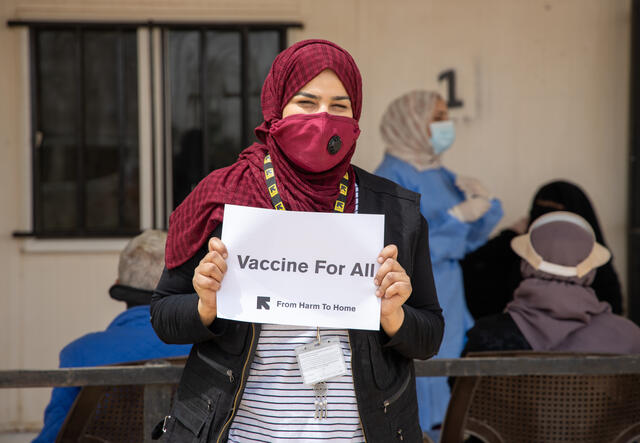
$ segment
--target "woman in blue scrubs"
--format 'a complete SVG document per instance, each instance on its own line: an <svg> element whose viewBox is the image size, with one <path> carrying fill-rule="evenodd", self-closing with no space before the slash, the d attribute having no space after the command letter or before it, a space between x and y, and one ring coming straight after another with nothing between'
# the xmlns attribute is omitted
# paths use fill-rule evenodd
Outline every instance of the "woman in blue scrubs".
<svg viewBox="0 0 640 443"><path fill-rule="evenodd" d="M447 105L438 93L426 91L412 91L396 99L388 106L380 125L381 134L386 146L386 153L383 161L375 172L421 195L421 212L428 221L430 250L434 277L438 296L445 319L445 334L437 358L458 358L464 346L465 333L473 324L465 302L462 272L459 262L465 255L483 245L503 214L501 205L478 180L457 175L442 165L442 153L452 145L455 138L454 124L449 118ZM442 423L450 396L449 388L444 377L419 377L417 383L421 428L429 434Z"/></svg>

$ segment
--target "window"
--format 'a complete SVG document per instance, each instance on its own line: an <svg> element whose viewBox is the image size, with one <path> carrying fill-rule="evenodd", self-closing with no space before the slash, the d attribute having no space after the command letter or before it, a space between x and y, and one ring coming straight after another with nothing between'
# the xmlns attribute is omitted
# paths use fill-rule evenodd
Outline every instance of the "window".
<svg viewBox="0 0 640 443"><path fill-rule="evenodd" d="M262 85L274 58L284 47L282 30L253 30L246 27L235 30L170 29L165 33L167 51L166 62L169 84L173 182L173 209L183 200L198 182L212 170L227 166L234 162L241 150L254 141L253 129L262 122L260 99Z"/></svg>
<svg viewBox="0 0 640 443"><path fill-rule="evenodd" d="M81 27L65 28L32 28L33 110L34 145L33 149L34 217L34 231L37 236L92 236L132 234L140 230L139 199L137 45L135 29L86 29Z"/></svg>
<svg viewBox="0 0 640 443"><path fill-rule="evenodd" d="M256 140L252 130L262 121L260 102L261 87L275 56L286 47L286 32L289 27L300 27L295 23L229 24L145 23L58 23L12 21L9 26L30 26L32 126L33 225L29 231L14 234L41 237L102 237L134 235L144 228L167 228L169 214L207 173L235 162L240 151Z"/></svg>

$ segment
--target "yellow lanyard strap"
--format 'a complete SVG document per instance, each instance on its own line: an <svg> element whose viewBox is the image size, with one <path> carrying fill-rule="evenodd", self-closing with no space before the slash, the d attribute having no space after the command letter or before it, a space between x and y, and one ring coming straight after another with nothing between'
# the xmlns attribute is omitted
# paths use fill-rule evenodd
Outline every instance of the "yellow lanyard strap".
<svg viewBox="0 0 640 443"><path fill-rule="evenodd" d="M269 153L265 157L263 166L266 183L273 206L277 210L286 210L278 191L275 177L275 173ZM347 194L349 183L349 176L347 171L339 183L339 194L332 211L341 213L345 210Z"/></svg>

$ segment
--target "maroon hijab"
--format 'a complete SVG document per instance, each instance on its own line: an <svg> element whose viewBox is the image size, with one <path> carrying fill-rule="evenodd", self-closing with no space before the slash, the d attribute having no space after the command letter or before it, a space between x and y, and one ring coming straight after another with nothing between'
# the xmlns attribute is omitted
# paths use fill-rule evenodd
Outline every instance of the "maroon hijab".
<svg viewBox="0 0 640 443"><path fill-rule="evenodd" d="M355 178L350 164L351 154L330 171L314 174L300 170L291 164L268 132L271 126L282 118L282 110L289 100L307 83L325 69L332 69L342 82L351 100L354 119L359 120L362 104L362 85L360 73L353 59L348 52L331 42L324 40L304 40L293 45L277 56L263 85L261 103L264 121L255 131L260 143L255 143L241 153L238 160L231 166L214 171L204 178L171 215L167 240L165 261L168 269L175 268L189 259L208 239L211 234L223 220L224 203L265 208L272 208L263 173L263 162L266 152L270 154L274 166L279 191L287 209L297 211L330 212L339 193L338 183L346 171ZM350 184L345 212L355 212L355 188Z"/></svg>

